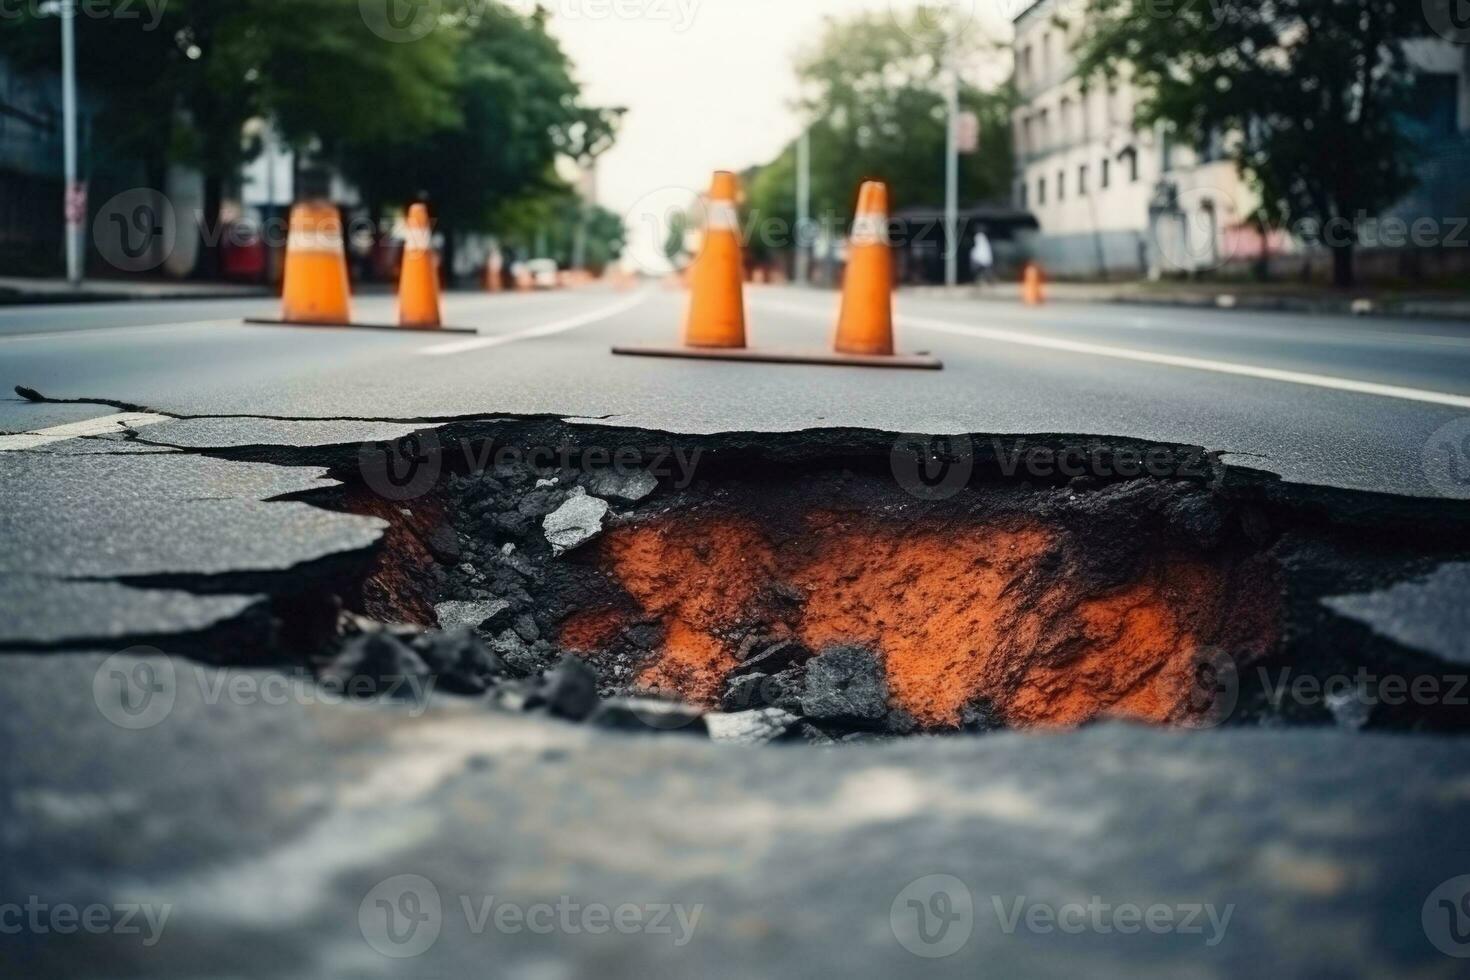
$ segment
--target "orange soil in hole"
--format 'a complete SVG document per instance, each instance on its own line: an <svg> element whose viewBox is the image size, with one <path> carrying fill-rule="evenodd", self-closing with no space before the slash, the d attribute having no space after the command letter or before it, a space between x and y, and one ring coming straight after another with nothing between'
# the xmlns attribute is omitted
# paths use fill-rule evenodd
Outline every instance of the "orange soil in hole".
<svg viewBox="0 0 1470 980"><path fill-rule="evenodd" d="M740 636L752 629L793 635L814 651L840 644L867 646L883 655L893 704L932 728L957 725L966 704L985 697L1012 727L1065 726L1108 714L1161 724L1181 720L1196 689L1195 658L1203 647L1229 640L1234 652L1256 657L1275 641L1271 602L1262 601L1259 612L1240 615L1224 597L1234 591L1221 571L1198 559L1159 557L1136 581L1105 595L1081 595L1065 575L1066 562L1044 561L1061 543L1061 532L1037 523L984 526L887 527L823 513L809 515L807 532L778 549L752 521L670 519L612 531L600 545L600 559L647 616L659 620L666 630L666 643L639 677L639 683L707 705L717 702ZM563 647L588 651L604 646L623 624L618 612L599 610L570 618L562 631ZM782 604L772 596L776 585L795 587L806 597L803 605Z"/></svg>

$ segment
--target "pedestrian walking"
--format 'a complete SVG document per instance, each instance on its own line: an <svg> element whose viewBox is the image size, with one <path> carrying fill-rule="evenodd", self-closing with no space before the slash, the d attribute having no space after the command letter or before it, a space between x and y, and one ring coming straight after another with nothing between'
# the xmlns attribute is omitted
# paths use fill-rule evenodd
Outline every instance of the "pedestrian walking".
<svg viewBox="0 0 1470 980"><path fill-rule="evenodd" d="M986 233L982 230L977 233L970 257L975 280L979 284L990 284L994 282L994 252L990 241Z"/></svg>

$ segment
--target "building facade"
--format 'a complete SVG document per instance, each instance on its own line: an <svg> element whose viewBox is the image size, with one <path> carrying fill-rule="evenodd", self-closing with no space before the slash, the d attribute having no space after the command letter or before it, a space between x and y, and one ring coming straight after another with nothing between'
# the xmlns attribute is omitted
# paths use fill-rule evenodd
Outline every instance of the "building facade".
<svg viewBox="0 0 1470 980"><path fill-rule="evenodd" d="M1180 145L1163 127L1141 131L1132 125L1137 94L1124 75L1116 83L1077 77L1074 47L1088 29L1087 0L1034 0L1015 17L1014 52L1018 105L1012 118L1018 170L1012 195L1016 206L1035 215L1041 230L1031 245L1034 256L1054 275L1079 278L1159 276L1205 272L1254 261L1263 248L1257 233L1245 223L1259 202L1215 138L1203 146ZM1409 45L1409 55L1419 70L1423 98L1416 98L1416 117L1403 121L1420 143L1420 187L1385 216L1397 219L1470 213L1470 48L1428 38ZM1326 261L1283 235L1268 246L1278 259L1307 265ZM1371 231L1365 238L1364 261L1371 266L1378 259ZM1391 254L1389 265L1403 257Z"/></svg>

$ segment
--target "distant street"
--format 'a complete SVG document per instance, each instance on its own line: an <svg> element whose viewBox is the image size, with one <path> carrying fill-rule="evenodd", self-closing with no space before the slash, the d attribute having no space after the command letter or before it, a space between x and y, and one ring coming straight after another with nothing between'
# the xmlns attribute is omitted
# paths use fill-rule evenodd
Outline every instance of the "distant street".
<svg viewBox="0 0 1470 980"><path fill-rule="evenodd" d="M0 310L0 380L60 399L92 398L135 405L172 415L331 419L429 420L496 413L615 419L620 424L679 432L857 427L896 432L1124 435L1228 451L1233 462L1274 472L1293 482L1432 496L1420 459L1430 435L1470 407L1470 327L1452 322L1236 313L1118 305L1053 305L1035 311L1006 303L899 295L900 345L943 357L943 373L629 359L609 356L613 342L671 342L678 337L686 296L659 284L623 293L600 287L566 292L502 295L449 294L445 322L478 329L480 337L246 326L243 315L273 315L270 301L97 304ZM839 303L835 294L769 287L747 293L753 345L823 348ZM111 406L34 406L9 396L0 403L0 429L24 431L110 414ZM367 296L354 304L361 322L393 322L392 298Z"/></svg>

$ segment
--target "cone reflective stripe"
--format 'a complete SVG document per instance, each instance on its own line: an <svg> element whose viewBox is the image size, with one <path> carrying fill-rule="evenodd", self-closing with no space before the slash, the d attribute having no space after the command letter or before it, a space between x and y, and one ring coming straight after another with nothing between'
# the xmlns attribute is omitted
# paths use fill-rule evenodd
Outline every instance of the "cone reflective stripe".
<svg viewBox="0 0 1470 980"><path fill-rule="evenodd" d="M888 233L888 189L882 182L870 181L862 186L850 243L850 250L841 309L834 346L837 353L860 355L894 355L892 300L893 260Z"/></svg>
<svg viewBox="0 0 1470 980"><path fill-rule="evenodd" d="M407 220L399 288L399 322L402 327L421 329L434 329L442 326L440 308L437 260L432 248L431 226L427 209L422 203L416 203L410 207Z"/></svg>
<svg viewBox="0 0 1470 980"><path fill-rule="evenodd" d="M290 323L317 324L342 324L350 322L350 292L340 216L336 207L326 202L303 202L294 206L291 211L283 285L283 321Z"/></svg>
<svg viewBox="0 0 1470 980"><path fill-rule="evenodd" d="M864 184L851 240L851 254L834 352L746 348L745 341L741 246L736 205L738 186L733 174L719 173L712 186L704 246L692 270L692 298L683 346L621 345L612 347L613 354L649 357L876 368L942 369L941 361L924 353L909 355L894 353L892 311L893 261L888 235L888 191L879 181Z"/></svg>
<svg viewBox="0 0 1470 980"><path fill-rule="evenodd" d="M746 347L743 289L743 263L738 214L738 179L733 173L719 172L714 177L710 190L703 246L692 270L692 293L683 342L689 347L733 349Z"/></svg>

